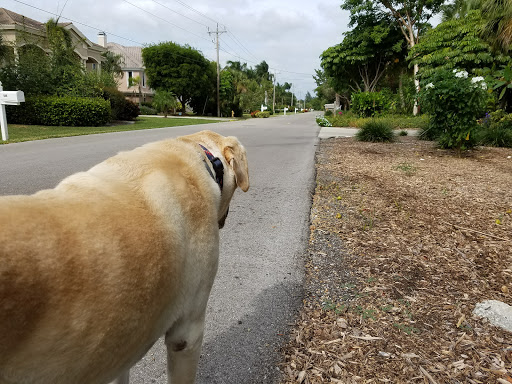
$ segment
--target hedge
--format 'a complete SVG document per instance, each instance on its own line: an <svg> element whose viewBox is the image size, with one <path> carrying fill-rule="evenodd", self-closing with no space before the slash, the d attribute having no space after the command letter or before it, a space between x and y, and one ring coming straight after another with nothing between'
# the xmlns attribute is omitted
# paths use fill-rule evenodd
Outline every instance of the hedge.
<svg viewBox="0 0 512 384"><path fill-rule="evenodd" d="M59 126L99 126L104 125L111 120L111 110L109 102L100 98L59 97L55 96L39 96L35 97L27 97L25 102L17 106L6 106L7 118L10 123L19 124L36 125Z"/></svg>
<svg viewBox="0 0 512 384"><path fill-rule="evenodd" d="M112 120L134 120L140 113L139 106L131 101L125 98L122 92L121 92L115 88L109 87L103 89L103 93L102 97L110 102L112 114Z"/></svg>

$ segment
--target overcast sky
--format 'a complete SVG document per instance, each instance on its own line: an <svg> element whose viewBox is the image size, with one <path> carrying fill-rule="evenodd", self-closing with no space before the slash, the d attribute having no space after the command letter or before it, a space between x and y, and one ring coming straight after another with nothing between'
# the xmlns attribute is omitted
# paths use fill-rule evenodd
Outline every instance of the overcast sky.
<svg viewBox="0 0 512 384"><path fill-rule="evenodd" d="M342 41L342 32L348 30L348 12L340 10L341 0L321 0L317 1L295 0L215 0L111 0L95 1L67 0L2 0L0 6L42 22L62 12L61 21L72 21L91 41L96 42L99 30L105 31L109 41L130 46L172 41L182 45L187 44L199 50L210 60L216 60L215 46L207 30L215 31L217 21L220 29L228 31L220 35L220 61L222 66L228 60L245 62L252 67L264 60L277 72L277 81L282 84L286 81L294 84L294 92L302 98L308 90L314 97L315 83L312 76L320 66L319 55L327 48Z"/></svg>

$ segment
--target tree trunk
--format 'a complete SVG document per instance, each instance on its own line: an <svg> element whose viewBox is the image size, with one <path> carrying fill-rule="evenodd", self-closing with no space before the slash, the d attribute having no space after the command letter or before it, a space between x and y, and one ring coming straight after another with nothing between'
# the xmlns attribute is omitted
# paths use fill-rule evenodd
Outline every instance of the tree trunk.
<svg viewBox="0 0 512 384"><path fill-rule="evenodd" d="M417 75L419 68L418 64L415 64L414 67L414 81L417 94L420 90L420 86L419 81L416 76L418 76ZM413 111L413 115L415 116L419 113L419 109L420 109L417 103L417 98L415 98L414 106Z"/></svg>
<svg viewBox="0 0 512 384"><path fill-rule="evenodd" d="M403 90L403 80L404 72L402 68L400 75L399 76L399 94L402 112L405 111L405 102Z"/></svg>
<svg viewBox="0 0 512 384"><path fill-rule="evenodd" d="M341 106L341 96L337 93L336 92L335 97L336 97L334 109L334 115L336 115L336 108L337 106Z"/></svg>
<svg viewBox="0 0 512 384"><path fill-rule="evenodd" d="M413 71L414 77L414 82L417 94L420 90L420 86L419 81L417 78L417 74L419 70L419 65L415 63ZM410 46L411 50L415 45L416 41L412 28L412 26L409 26ZM415 96L415 100L413 110L413 114L414 116L418 115L419 111L419 107L417 103L417 99Z"/></svg>

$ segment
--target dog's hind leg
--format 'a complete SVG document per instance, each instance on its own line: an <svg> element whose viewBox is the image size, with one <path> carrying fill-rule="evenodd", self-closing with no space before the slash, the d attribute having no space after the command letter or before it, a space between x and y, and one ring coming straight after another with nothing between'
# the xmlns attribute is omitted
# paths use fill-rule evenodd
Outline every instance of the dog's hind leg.
<svg viewBox="0 0 512 384"><path fill-rule="evenodd" d="M195 383L196 372L200 356L203 337L204 325L204 314L194 321L188 318L179 321L166 333L165 340L167 349L168 363L168 376L170 379L170 383L183 384L191 384Z"/></svg>
<svg viewBox="0 0 512 384"><path fill-rule="evenodd" d="M128 370L125 372L112 382L109 384L129 384L129 370Z"/></svg>

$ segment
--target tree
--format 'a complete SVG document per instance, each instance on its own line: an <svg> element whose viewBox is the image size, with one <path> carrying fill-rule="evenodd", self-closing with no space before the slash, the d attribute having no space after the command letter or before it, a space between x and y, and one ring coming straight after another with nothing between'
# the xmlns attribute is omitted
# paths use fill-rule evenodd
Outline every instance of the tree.
<svg viewBox="0 0 512 384"><path fill-rule="evenodd" d="M370 15L386 14L392 17L399 27L407 43L409 49L414 47L418 43L420 34L430 19L441 10L441 6L445 3L445 0L345 0L341 7L351 12L351 25L358 23L360 19ZM419 68L418 64L414 64L414 74L415 78ZM416 88L419 89L419 80L415 79ZM418 109L415 107L415 115Z"/></svg>
<svg viewBox="0 0 512 384"><path fill-rule="evenodd" d="M325 71L316 69L316 75L313 77L318 87L315 88L317 103L312 107L321 111L324 107L324 104L328 103L332 103L336 98L336 93L334 89L330 83L332 82L332 79L326 76ZM342 98L346 101L345 105L348 105L350 101L350 93L347 87L346 89L347 93L341 92Z"/></svg>
<svg viewBox="0 0 512 384"><path fill-rule="evenodd" d="M102 52L102 56L105 60L102 63L101 67L102 71L110 74L116 79L122 78L123 72L122 66L124 65L124 59L121 54L117 54L107 50L103 54Z"/></svg>
<svg viewBox="0 0 512 384"><path fill-rule="evenodd" d="M477 10L481 9L482 4L482 0L456 0L452 3L441 5L442 19L443 22L453 19L459 19L467 16L469 12L473 10Z"/></svg>
<svg viewBox="0 0 512 384"><path fill-rule="evenodd" d="M82 91L80 86L83 80L85 70L79 58L75 53L70 31L58 24L58 19L51 18L45 25L47 38L50 51L50 65L51 69L50 76L47 80L53 85L53 89L52 93L60 96L67 95L80 95Z"/></svg>
<svg viewBox="0 0 512 384"><path fill-rule="evenodd" d="M155 45L152 45L142 49L142 55L148 77L148 82L151 87L156 90L166 90L175 94L182 105L182 112L185 112L186 104L193 103L193 108L198 109L200 104L200 100L205 100L206 96L210 94L215 83L216 74L212 65L200 52L187 45L182 46L172 42L166 42Z"/></svg>
<svg viewBox="0 0 512 384"><path fill-rule="evenodd" d="M385 17L379 20L371 16L365 18L364 23L360 23L351 31L345 33L342 43L328 49L321 54L321 65L327 76L337 79L339 83L348 81L349 87L354 91L373 92L388 67L396 62L404 61L405 55L405 45L398 29ZM343 85L335 88L343 89Z"/></svg>
<svg viewBox="0 0 512 384"><path fill-rule="evenodd" d="M164 116L166 119L171 109L177 109L178 103L175 95L171 92L163 90L157 90L154 97L153 101L153 105L158 109L164 113Z"/></svg>
<svg viewBox="0 0 512 384"><path fill-rule="evenodd" d="M129 88L133 87L132 86L137 88L138 92L138 102L139 108L142 104L142 80L140 76L135 76L137 77L133 77L129 78L128 87Z"/></svg>
<svg viewBox="0 0 512 384"><path fill-rule="evenodd" d="M471 73L475 70L507 63L509 58L494 53L489 43L480 38L479 33L484 23L479 10L471 10L462 18L454 18L439 24L436 28L429 30L418 44L410 50L409 57L411 62L420 66L419 79L431 76L434 71L441 69L463 69Z"/></svg>
<svg viewBox="0 0 512 384"><path fill-rule="evenodd" d="M3 83L4 89L17 90L23 90L26 95L49 95L53 94L55 85L49 81L52 75L50 59L46 53L42 49L34 45L28 44L18 48L18 59L10 61L0 69L0 80Z"/></svg>
<svg viewBox="0 0 512 384"><path fill-rule="evenodd" d="M270 81L271 77L270 73L269 72L269 67L265 60L255 66L255 71L256 79L260 81Z"/></svg>
<svg viewBox="0 0 512 384"><path fill-rule="evenodd" d="M1 34L0 35L0 68L4 65L5 65L12 61L11 49L8 45L3 42L3 38Z"/></svg>
<svg viewBox="0 0 512 384"><path fill-rule="evenodd" d="M503 53L507 53L509 52L512 39L512 1L508 0L484 0L482 6L482 15L484 15L486 21L482 29L482 37L489 41L494 48Z"/></svg>

